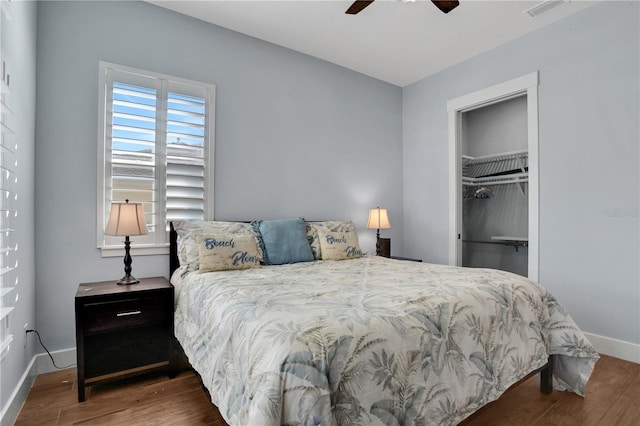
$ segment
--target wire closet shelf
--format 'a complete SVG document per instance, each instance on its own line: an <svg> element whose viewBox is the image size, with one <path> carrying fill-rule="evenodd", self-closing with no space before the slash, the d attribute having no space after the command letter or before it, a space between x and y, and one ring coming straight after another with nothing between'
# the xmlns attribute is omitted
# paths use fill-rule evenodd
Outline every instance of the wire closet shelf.
<svg viewBox="0 0 640 426"><path fill-rule="evenodd" d="M462 181L463 185L472 186L516 183L528 182L528 150L521 150L491 155L474 157L465 155L462 156Z"/></svg>
<svg viewBox="0 0 640 426"><path fill-rule="evenodd" d="M491 155L479 156L474 157L467 155L462 155L462 185L466 187L484 187L492 185L520 184L520 188L524 196L524 184L528 182L529 177L528 170L528 150L518 150Z"/></svg>

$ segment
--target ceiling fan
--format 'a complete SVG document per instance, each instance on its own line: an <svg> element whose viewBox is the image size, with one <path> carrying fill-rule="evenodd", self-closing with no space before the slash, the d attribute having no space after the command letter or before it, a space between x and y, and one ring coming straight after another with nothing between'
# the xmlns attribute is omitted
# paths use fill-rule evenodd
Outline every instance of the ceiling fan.
<svg viewBox="0 0 640 426"><path fill-rule="evenodd" d="M432 0L432 3L445 14L448 13L459 5L459 0ZM354 2L348 9L345 13L354 15L357 14L372 3L375 0L360 0Z"/></svg>

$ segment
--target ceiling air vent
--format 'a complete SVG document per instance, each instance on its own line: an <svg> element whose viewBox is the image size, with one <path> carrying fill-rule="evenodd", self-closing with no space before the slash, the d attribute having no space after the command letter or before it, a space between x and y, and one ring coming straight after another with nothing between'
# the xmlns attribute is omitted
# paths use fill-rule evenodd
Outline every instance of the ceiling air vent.
<svg viewBox="0 0 640 426"><path fill-rule="evenodd" d="M560 5L564 4L567 0L545 0L540 3L524 11L528 15L533 18L537 17Z"/></svg>

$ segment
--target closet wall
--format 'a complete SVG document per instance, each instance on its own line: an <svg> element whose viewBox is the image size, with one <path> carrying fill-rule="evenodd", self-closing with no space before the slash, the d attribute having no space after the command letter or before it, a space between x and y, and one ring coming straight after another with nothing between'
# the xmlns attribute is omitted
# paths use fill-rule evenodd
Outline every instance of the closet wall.
<svg viewBox="0 0 640 426"><path fill-rule="evenodd" d="M472 267L484 267L504 270L527 276L528 272L528 249L516 241L500 240L495 237L517 237L520 242L528 237L528 184L524 182L486 185L481 184L467 185L463 186L462 239L462 265ZM461 151L463 156L476 158L517 151L526 151L528 147L527 130L527 96L522 96L463 113ZM497 173L508 169L512 170L515 164L521 164L527 158L522 158L475 165L476 170L481 169L480 175ZM476 195L478 188L487 188L490 192L482 190ZM527 180L523 177L514 179L521 181ZM515 175L508 175L511 180Z"/></svg>

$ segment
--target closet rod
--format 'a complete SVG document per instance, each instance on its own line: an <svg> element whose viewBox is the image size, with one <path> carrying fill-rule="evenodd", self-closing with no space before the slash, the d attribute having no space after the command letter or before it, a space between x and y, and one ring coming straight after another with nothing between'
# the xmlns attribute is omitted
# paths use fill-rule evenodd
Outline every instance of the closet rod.
<svg viewBox="0 0 640 426"><path fill-rule="evenodd" d="M464 243L485 244L501 245L512 246L514 247L517 253L519 247L528 247L528 241L516 241L518 240L510 241L494 241L474 240L463 240Z"/></svg>

